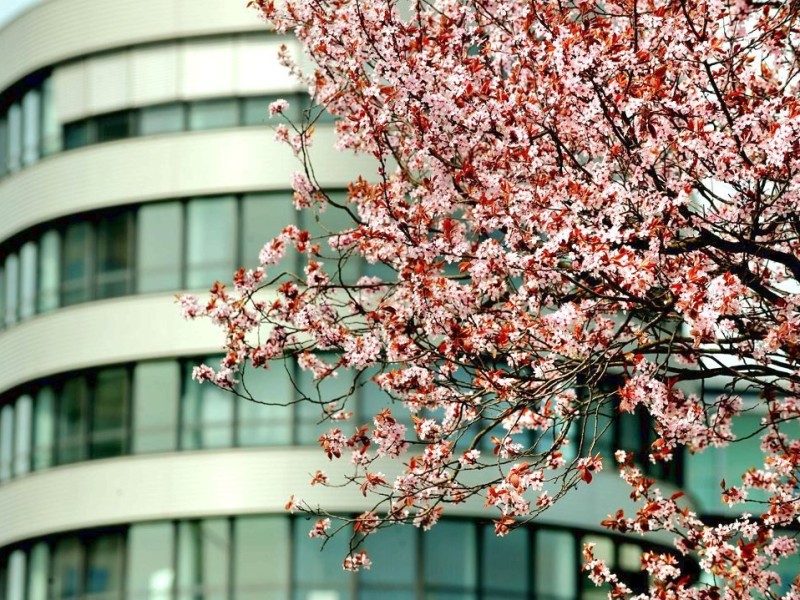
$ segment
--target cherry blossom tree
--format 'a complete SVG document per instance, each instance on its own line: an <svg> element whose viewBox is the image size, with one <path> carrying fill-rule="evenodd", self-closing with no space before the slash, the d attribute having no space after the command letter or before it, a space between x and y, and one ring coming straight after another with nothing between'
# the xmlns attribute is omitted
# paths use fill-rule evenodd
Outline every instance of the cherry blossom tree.
<svg viewBox="0 0 800 600"><path fill-rule="evenodd" d="M344 562L348 570L368 566L369 534L399 521L430 529L450 505L479 495L494 515L499 536L539 515L573 488L589 484L601 469L620 471L638 510L613 514L602 525L620 533L674 532L677 551L692 556L707 575L702 585L683 574L673 554L652 552L643 556L652 598L776 598L776 563L798 551L795 535L800 517L800 441L793 429L800 416L800 103L798 92L799 3L792 0L417 0L400 7L395 0L256 0L252 3L277 30L297 36L315 66L305 73L283 52L284 63L307 85L315 102L337 117L337 148L364 155L374 167L352 182L343 201L318 184L307 149L314 142L314 111L301 123L281 123L275 132L301 159L291 182L296 206L311 215L339 210L350 225L318 236L289 225L262 249L259 269L237 271L231 289L216 283L206 303L188 295L180 299L185 315L210 319L224 329L226 355L219 368L197 367L195 378L232 389L246 369L276 368L271 362L292 357L320 383L347 369L356 373L350 393L334 398L313 397L330 429L318 440L328 460L351 460L354 483L375 507L356 518L353 551ZM627 448L616 448L616 465L595 447L603 432L586 424L635 412L649 415L653 438L646 461L669 464L678 455L737 443L731 427L744 411L759 412L762 458L736 482L721 482L721 500L742 508L741 517L719 526L705 524L680 494L664 495ZM359 385L379 385L387 401L367 422L353 422L352 399ZM608 586L612 597L628 597L632 591L587 547L585 568L592 581ZM292 501L321 515L311 535L329 537L333 514ZM303 256L302 273L280 267L288 248ZM377 465L395 459L401 474L385 476ZM367 276L349 277L351 264L365 264ZM783 597L800 598L800 581ZM333 484L321 469L313 483ZM288 106L280 100L269 111L280 115Z"/></svg>

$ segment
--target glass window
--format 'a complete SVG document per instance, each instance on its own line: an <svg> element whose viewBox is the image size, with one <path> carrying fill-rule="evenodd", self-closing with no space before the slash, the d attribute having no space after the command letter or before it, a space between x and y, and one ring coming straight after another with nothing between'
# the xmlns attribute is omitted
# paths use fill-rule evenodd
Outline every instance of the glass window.
<svg viewBox="0 0 800 600"><path fill-rule="evenodd" d="M240 238L240 260L243 265L251 268L259 265L259 255L262 248L268 241L278 236L285 227L297 222L297 213L290 194L249 194L244 197L242 209L242 234ZM292 247L288 247L282 263L268 270L268 277L273 277L284 271L298 273L298 254Z"/></svg>
<svg viewBox="0 0 800 600"><path fill-rule="evenodd" d="M339 251L332 249L329 242L332 235L355 228L356 223L347 211L332 205L328 205L325 211L316 213L307 210L299 213L303 229L308 230L312 238L320 247L320 256L312 258L317 262L322 262L325 271L332 281L353 284L361 274L361 260L356 257L340 256ZM346 203L346 193L329 193L330 199L340 206L346 206L355 213L354 208ZM307 261L303 260L301 268L305 268Z"/></svg>
<svg viewBox="0 0 800 600"><path fill-rule="evenodd" d="M49 549L46 542L39 542L31 549L28 573L28 600L48 600L49 574Z"/></svg>
<svg viewBox="0 0 800 600"><path fill-rule="evenodd" d="M139 132L142 136L157 134L178 132L184 130L185 124L184 105L179 103L173 104L166 104L150 107L142 108L140 112L139 128Z"/></svg>
<svg viewBox="0 0 800 600"><path fill-rule="evenodd" d="M227 519L216 518L199 521L183 521L178 524L178 578L177 599L182 600L223 600L227 598L229 574L229 524Z"/></svg>
<svg viewBox="0 0 800 600"><path fill-rule="evenodd" d="M180 393L180 365L175 361L161 361L147 362L136 365L134 373L134 420L133 453L142 453L174 450L177 444L178 400Z"/></svg>
<svg viewBox="0 0 800 600"><path fill-rule="evenodd" d="M2 114L0 117L0 177L5 176L8 172L8 161L9 139L9 135L8 120L6 115Z"/></svg>
<svg viewBox="0 0 800 600"><path fill-rule="evenodd" d="M594 552L594 556L599 559L604 561L612 571L616 571L615 548L613 542L610 538L590 535L582 538L580 546L582 548L588 544L595 544ZM603 587L598 587L589 582L584 581L583 589L581 595L582 600L603 600L607 598L608 594L607 590Z"/></svg>
<svg viewBox="0 0 800 600"><path fill-rule="evenodd" d="M203 130L229 127L233 127L237 125L239 120L238 113L238 104L236 99L219 99L193 102L189 106L189 130Z"/></svg>
<svg viewBox="0 0 800 600"><path fill-rule="evenodd" d="M5 289L6 285L4 263L0 262L0 330L5 326L5 314L6 310L5 306L6 294Z"/></svg>
<svg viewBox="0 0 800 600"><path fill-rule="evenodd" d="M311 399L300 402L296 405L297 415L297 439L295 443L317 445L319 436L336 426L329 420L323 420L323 409L328 403L335 402L341 407L342 399L350 393L354 380L354 372L350 369L338 369L336 377L330 376L315 382L312 372L301 370L298 366L297 371L297 387L302 396ZM336 364L338 357L330 353L319 353L318 357L327 364L332 366ZM351 411L354 404L351 398L347 405Z"/></svg>
<svg viewBox="0 0 800 600"><path fill-rule="evenodd" d="M121 455L127 451L127 422L129 399L129 378L127 368L114 368L101 370L97 375L92 406L91 451L91 458L101 458Z"/></svg>
<svg viewBox="0 0 800 600"><path fill-rule="evenodd" d="M135 524L129 528L127 548L126 588L127 600L171 600L174 581L173 552L173 525L167 522Z"/></svg>
<svg viewBox="0 0 800 600"><path fill-rule="evenodd" d="M106 114L95 117L97 142L104 142L127 138L131 136L133 132L132 121L132 112L125 110Z"/></svg>
<svg viewBox="0 0 800 600"><path fill-rule="evenodd" d="M42 89L42 135L41 146L43 156L47 156L60 151L62 148L61 133L61 128L57 117L53 93L53 86L52 79L48 78L43 82Z"/></svg>
<svg viewBox="0 0 800 600"><path fill-rule="evenodd" d="M23 142L23 150L22 161L24 165L30 165L37 161L40 157L40 145L41 131L40 127L41 109L41 98L39 90L33 89L26 93L22 100Z"/></svg>
<svg viewBox="0 0 800 600"><path fill-rule="evenodd" d="M87 546L86 587L86 593L84 597L88 600L119 600L122 595L123 547L123 537L118 534L105 534L90 541Z"/></svg>
<svg viewBox="0 0 800 600"><path fill-rule="evenodd" d="M574 536L568 532L541 529L536 531L536 545L534 578L537 597L542 600L555 600L576 598L577 590L577 579L578 575L577 554Z"/></svg>
<svg viewBox="0 0 800 600"><path fill-rule="evenodd" d="M81 546L77 538L64 538L55 545L53 553L52 588L54 600L76 600L82 597L82 591L83 587Z"/></svg>
<svg viewBox="0 0 800 600"><path fill-rule="evenodd" d="M133 238L132 225L132 216L130 212L120 214L102 219L97 225L97 252L96 283L96 298L109 298L127 294L132 291L132 276L131 261L133 252L131 247Z"/></svg>
<svg viewBox="0 0 800 600"><path fill-rule="evenodd" d="M342 531L328 540L323 550L321 540L310 538L308 534L314 522L309 520L295 519L293 523L294 558L293 563L293 580L296 600L344 600L350 597L350 587L353 581L353 576L342 569L342 561L348 552L349 536L347 531Z"/></svg>
<svg viewBox="0 0 800 600"><path fill-rule="evenodd" d="M283 122L287 119L292 122L299 122L302 117L302 110L301 103L295 96L290 95L286 96L272 96L243 98L243 109L242 124L247 126L256 125L272 125ZM269 104L282 97L288 101L289 107L283 112L281 116L269 117Z"/></svg>
<svg viewBox="0 0 800 600"><path fill-rule="evenodd" d="M227 281L231 279L235 265L235 259L237 232L236 223L236 202L232 196L218 197L191 200L188 205L187 254L187 287L192 288L208 288L217 280Z"/></svg>
<svg viewBox="0 0 800 600"><path fill-rule="evenodd" d="M12 471L13 437L14 429L14 408L10 405L5 405L0 412L0 481L6 481L11 477Z"/></svg>
<svg viewBox="0 0 800 600"><path fill-rule="evenodd" d="M499 600L503 598L528 598L528 589L529 569L525 567L524 559L530 556L529 531L523 527L518 529L503 537L499 537L495 534L493 526L484 526L482 530L483 536L481 565L482 573L482 586L484 590L484 597ZM510 557L518 557L518 560L509 560Z"/></svg>
<svg viewBox="0 0 800 600"><path fill-rule="evenodd" d="M64 146L65 150L68 150L82 147L94 142L93 125L88 119L86 119L70 123L65 125L63 130Z"/></svg>
<svg viewBox="0 0 800 600"><path fill-rule="evenodd" d="M20 251L20 319L24 320L34 315L36 311L37 262L37 248L35 242L27 242L22 247Z"/></svg>
<svg viewBox="0 0 800 600"><path fill-rule="evenodd" d="M30 469L31 459L31 445L33 400L29 395L24 395L17 400L15 410L16 421L15 426L14 475L20 475L28 473Z"/></svg>
<svg viewBox="0 0 800 600"><path fill-rule="evenodd" d="M289 520L279 516L238 517L234 522L235 532L234 567L235 579L234 587L236 600L282 600L288 597L289 577L289 554L286 550L289 546Z"/></svg>
<svg viewBox="0 0 800 600"><path fill-rule="evenodd" d="M90 289L89 282L91 275L91 228L88 222L71 223L65 230L63 253L62 288L62 301L65 306L90 300Z"/></svg>
<svg viewBox="0 0 800 600"><path fill-rule="evenodd" d="M238 406L238 444L244 446L271 445L286 445L291 444L292 406L288 405L292 401L294 389L289 375L281 362L271 362L268 370L260 369L248 369L242 380L242 384L248 393L257 401L283 404L279 405L260 404L243 398L234 399Z"/></svg>
<svg viewBox="0 0 800 600"><path fill-rule="evenodd" d="M17 320L18 316L19 298L19 261L17 255L13 254L7 257L5 263L5 306L6 310L5 317L5 322L7 326L13 325Z"/></svg>
<svg viewBox="0 0 800 600"><path fill-rule="evenodd" d="M13 173L21 168L22 152L22 112L19 103L11 106L8 111L8 171Z"/></svg>
<svg viewBox="0 0 800 600"><path fill-rule="evenodd" d="M8 566L6 596L6 600L25 600L25 587L26 555L22 550L16 550L9 555Z"/></svg>
<svg viewBox="0 0 800 600"><path fill-rule="evenodd" d="M231 447L233 440L233 418L234 396L210 383L199 384L190 377L194 365L188 363L185 367L182 403L182 417L181 448L187 449ZM208 364L213 364L215 360L207 360Z"/></svg>
<svg viewBox="0 0 800 600"><path fill-rule="evenodd" d="M393 600L413 600L417 576L416 555L417 529L410 526L396 525L375 532L367 539L365 548L373 562L372 567L361 572L359 600L380 600L387 597Z"/></svg>
<svg viewBox="0 0 800 600"><path fill-rule="evenodd" d="M43 469L53 465L53 451L55 439L55 395L51 387L45 387L40 390L36 397L34 408L33 459L33 470Z"/></svg>
<svg viewBox="0 0 800 600"><path fill-rule="evenodd" d="M452 592L465 599L474 597L474 590L476 582L476 565L477 557L474 522L468 521L441 521L423 536L424 548L424 566L426 587Z"/></svg>
<svg viewBox="0 0 800 600"><path fill-rule="evenodd" d="M60 256L60 237L58 232L53 229L44 233L40 241L39 251L38 306L39 312L45 312L59 307Z"/></svg>
<svg viewBox="0 0 800 600"><path fill-rule="evenodd" d="M138 292L153 292L179 289L181 285L182 227L182 205L176 201L142 206L138 211L136 273Z"/></svg>
<svg viewBox="0 0 800 600"><path fill-rule="evenodd" d="M58 463L62 464L84 460L86 456L85 440L87 395L86 382L83 377L76 377L66 381L61 391L58 418L58 447L57 451Z"/></svg>

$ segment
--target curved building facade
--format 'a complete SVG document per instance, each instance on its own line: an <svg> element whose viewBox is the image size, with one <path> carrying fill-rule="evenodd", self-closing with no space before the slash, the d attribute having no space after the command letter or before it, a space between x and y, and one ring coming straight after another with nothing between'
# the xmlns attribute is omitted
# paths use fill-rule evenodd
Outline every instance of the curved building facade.
<svg viewBox="0 0 800 600"><path fill-rule="evenodd" d="M589 540L637 589L646 584L637 570L642 551L662 539L628 539L606 535L597 524L613 509L624 486L613 474L602 473L590 492L570 495L533 528L498 539L480 505L458 506L429 535L407 526L380 532L371 547L374 569L353 576L340 569L347 536L337 536L323 554L308 536L309 523L282 510L290 494L304 491L320 460L318 414L302 405L280 410L245 402L190 380L191 366L219 351L219 334L207 325L182 323L172 300L176 292L205 289L214 279L228 280L237 266L254 263L261 245L291 221L306 229L327 226L295 213L286 184L296 160L273 140L266 113L270 99L289 97L298 117L308 100L275 58L282 43L298 54L290 39L268 31L241 0L44 0L0 28L0 310L0 599L188 600L257 599L567 599L605 597L580 575L580 547ZM342 190L358 172L358 162L334 151L331 120L321 114L315 148L316 176L330 191ZM309 381L291 364L298 391L287 372L277 369L246 382L255 396L289 404ZM356 490L325 489L304 497L340 512L356 514L366 508ZM633 417L609 433L608 439L645 449L647 425ZM364 388L356 403L365 416L380 400L376 389ZM679 470L653 474L681 483Z"/></svg>

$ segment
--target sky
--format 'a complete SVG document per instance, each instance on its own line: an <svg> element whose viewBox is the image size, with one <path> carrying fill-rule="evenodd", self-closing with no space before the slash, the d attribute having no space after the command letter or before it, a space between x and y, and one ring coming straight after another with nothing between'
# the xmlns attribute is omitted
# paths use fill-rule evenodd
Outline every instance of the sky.
<svg viewBox="0 0 800 600"><path fill-rule="evenodd" d="M0 0L0 27L4 26L6 23L23 9L30 5L34 4L37 0Z"/></svg>

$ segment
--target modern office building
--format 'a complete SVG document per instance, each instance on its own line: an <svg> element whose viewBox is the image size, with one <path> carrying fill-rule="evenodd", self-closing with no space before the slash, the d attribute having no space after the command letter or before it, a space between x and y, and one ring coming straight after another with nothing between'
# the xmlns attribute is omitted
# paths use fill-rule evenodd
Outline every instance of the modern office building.
<svg viewBox="0 0 800 600"><path fill-rule="evenodd" d="M31 5L0 28L0 343L0 596L4 600L86 599L101 600L422 599L560 599L605 597L579 574L581 544L589 540L639 588L645 583L637 571L644 541L607 536L598 526L625 488L613 473L603 473L588 492L571 495L536 526L498 540L482 506L456 507L445 521L424 536L410 525L379 533L384 543L369 546L375 565L370 571L351 576L340 569L348 536L338 535L323 554L307 535L310 523L283 510L293 492L347 514L365 509L357 490L308 490L309 478L324 458L316 445L318 415L301 407L275 411L190 382L191 366L218 351L221 340L216 329L182 322L172 299L180 290L202 290L216 279L228 280L236 266L254 263L263 242L297 217L286 188L295 160L275 143L267 119L267 103L274 97L290 97L297 115L308 102L275 59L278 47L290 40L269 32L241 0L45 0ZM356 160L332 152L333 127L323 115L317 132L317 177L332 191L341 190L358 171ZM290 402L297 393L285 371L277 369L247 381L255 395ZM633 417L614 430L613 438L641 446L647 425ZM365 411L380 399L367 389L358 400ZM681 471L655 474L679 483ZM305 229L321 225L299 221Z"/></svg>

